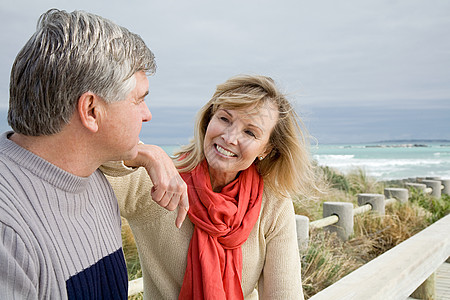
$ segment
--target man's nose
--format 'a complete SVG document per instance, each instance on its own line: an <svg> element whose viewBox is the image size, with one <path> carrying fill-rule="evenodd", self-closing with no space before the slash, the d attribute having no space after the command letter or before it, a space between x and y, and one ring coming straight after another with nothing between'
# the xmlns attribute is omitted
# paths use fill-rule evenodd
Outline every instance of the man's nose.
<svg viewBox="0 0 450 300"><path fill-rule="evenodd" d="M147 122L151 120L152 119L152 115L146 103L144 102L142 102L142 120L143 122Z"/></svg>

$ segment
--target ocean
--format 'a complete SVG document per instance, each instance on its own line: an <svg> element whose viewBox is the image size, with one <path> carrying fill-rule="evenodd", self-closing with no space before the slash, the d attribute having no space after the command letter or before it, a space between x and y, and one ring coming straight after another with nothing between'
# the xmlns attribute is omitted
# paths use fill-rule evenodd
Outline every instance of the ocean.
<svg viewBox="0 0 450 300"><path fill-rule="evenodd" d="M362 169L367 175L379 180L391 180L412 178L419 177L440 177L443 179L450 179L450 142L440 143L394 143L367 144L327 145L317 145L311 147L312 158L317 161L319 165L333 168L345 174L357 169ZM173 145L166 145L162 147L169 155L178 147Z"/></svg>
<svg viewBox="0 0 450 300"><path fill-rule="evenodd" d="M403 179L417 177L440 177L444 179L450 179L450 141L445 140L440 142L420 141L410 141L387 142L360 144L345 144L337 145L319 144L311 147L312 159L316 160L319 165L332 167L345 174L358 168L363 169L367 175L371 176L379 180L390 180ZM163 144L157 139L161 136L169 136L173 135L171 127L167 129L166 126L159 126L155 123L151 128L143 127L141 134L142 140L147 143ZM183 130L177 130L180 136L176 136L172 139L176 144L180 141L189 141L186 137L192 130L187 120L183 125ZM10 129L6 122L6 111L0 109L0 128L1 132L5 131ZM179 147L176 145L165 145L161 147L170 155Z"/></svg>
<svg viewBox="0 0 450 300"><path fill-rule="evenodd" d="M313 157L320 165L334 168L345 174L355 169L359 168L364 170L366 174L379 180L386 180L403 179L419 177L440 177L443 179L450 179L450 143L441 143L399 144L388 143L386 144L378 144L336 145L320 145L312 148Z"/></svg>

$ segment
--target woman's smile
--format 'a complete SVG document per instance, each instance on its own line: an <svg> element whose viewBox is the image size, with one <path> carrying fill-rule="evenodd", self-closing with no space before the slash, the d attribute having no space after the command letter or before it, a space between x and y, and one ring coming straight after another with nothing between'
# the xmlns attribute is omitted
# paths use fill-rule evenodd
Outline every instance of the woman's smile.
<svg viewBox="0 0 450 300"><path fill-rule="evenodd" d="M217 144L214 144L215 148L217 151L218 152L223 155L229 158L236 157L238 156L234 153L224 148Z"/></svg>

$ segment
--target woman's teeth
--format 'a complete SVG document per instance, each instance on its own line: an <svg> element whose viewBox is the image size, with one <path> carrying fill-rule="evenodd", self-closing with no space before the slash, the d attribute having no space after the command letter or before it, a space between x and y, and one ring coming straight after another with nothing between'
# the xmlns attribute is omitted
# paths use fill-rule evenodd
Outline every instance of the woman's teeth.
<svg viewBox="0 0 450 300"><path fill-rule="evenodd" d="M233 157L237 156L233 153L224 149L218 145L216 145L216 148L218 152L226 156Z"/></svg>

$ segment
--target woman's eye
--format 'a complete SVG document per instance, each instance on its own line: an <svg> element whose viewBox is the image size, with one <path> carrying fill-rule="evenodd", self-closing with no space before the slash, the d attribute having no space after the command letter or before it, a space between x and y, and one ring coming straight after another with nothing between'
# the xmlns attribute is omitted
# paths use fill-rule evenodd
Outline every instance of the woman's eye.
<svg viewBox="0 0 450 300"><path fill-rule="evenodd" d="M256 137L256 136L252 131L248 130L246 130L245 133L250 136L252 137Z"/></svg>
<svg viewBox="0 0 450 300"><path fill-rule="evenodd" d="M224 117L220 117L220 121L221 120L225 122L229 122L228 118Z"/></svg>

